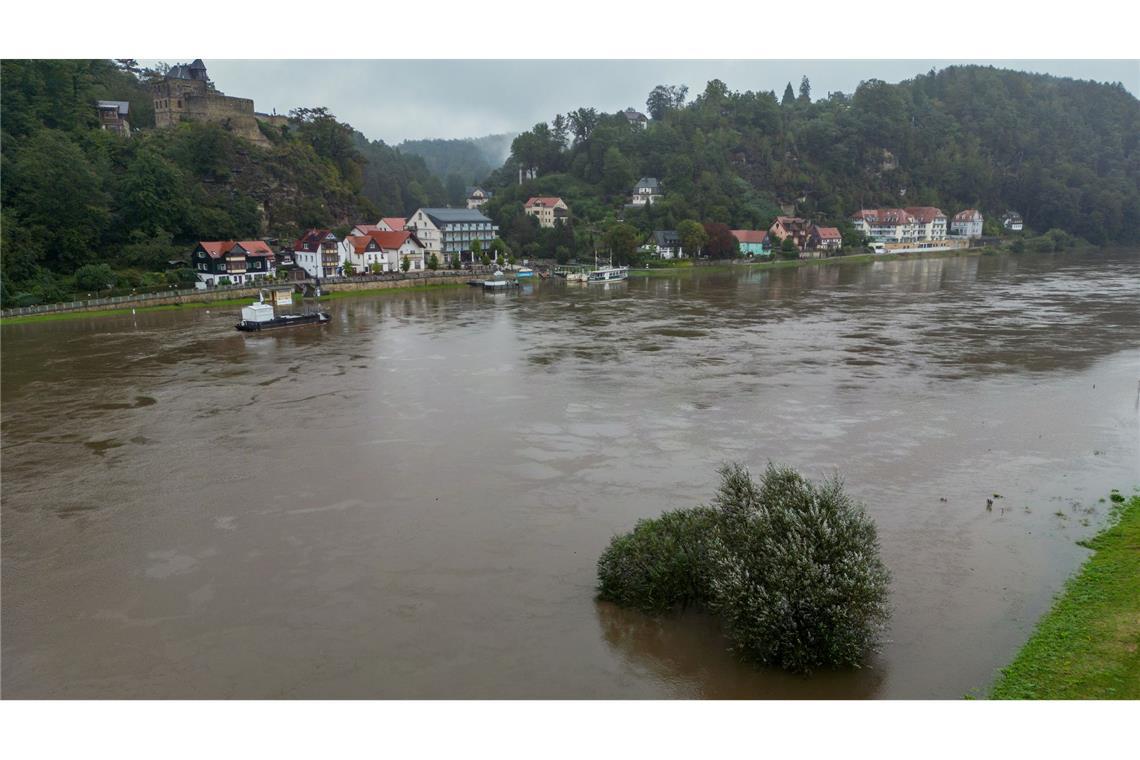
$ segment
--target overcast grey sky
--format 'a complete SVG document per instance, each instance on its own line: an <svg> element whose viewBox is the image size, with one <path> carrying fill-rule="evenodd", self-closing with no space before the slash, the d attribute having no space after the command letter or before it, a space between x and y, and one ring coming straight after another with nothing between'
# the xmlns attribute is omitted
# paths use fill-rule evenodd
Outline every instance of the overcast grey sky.
<svg viewBox="0 0 1140 760"><path fill-rule="evenodd" d="M406 139L476 137L493 133L522 131L554 116L587 105L609 113L630 106L643 110L647 94L657 84L686 84L695 97L710 79L720 78L733 90L775 90L779 95L790 80L795 88L804 74L811 79L813 97L824 97L830 91L852 92L861 80L876 78L895 83L956 61L847 60L749 61L674 60L668 61L528 60L205 60L211 80L226 94L254 98L258 111L285 113L298 106L324 106L369 137L394 144ZM1140 60L1020 61L978 61L1001 67L1107 82L1120 81L1132 94L1140 96Z"/></svg>

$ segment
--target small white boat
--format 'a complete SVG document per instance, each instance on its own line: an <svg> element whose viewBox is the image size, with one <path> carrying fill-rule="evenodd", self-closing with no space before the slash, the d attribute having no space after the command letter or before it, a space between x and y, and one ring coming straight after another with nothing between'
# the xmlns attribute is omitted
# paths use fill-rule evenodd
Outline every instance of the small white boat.
<svg viewBox="0 0 1140 760"><path fill-rule="evenodd" d="M515 273L516 279L532 278L534 275L534 271L527 267L519 267Z"/></svg>

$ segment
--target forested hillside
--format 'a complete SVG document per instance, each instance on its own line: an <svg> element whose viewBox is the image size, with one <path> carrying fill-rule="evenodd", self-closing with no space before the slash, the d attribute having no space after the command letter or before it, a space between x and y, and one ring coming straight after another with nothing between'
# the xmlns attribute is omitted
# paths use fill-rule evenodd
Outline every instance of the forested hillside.
<svg viewBox="0 0 1140 760"><path fill-rule="evenodd" d="M410 211L419 205L444 202L443 187L418 157L406 157L379 142L369 143L322 108L296 110L285 127L262 126L271 147L253 145L215 124L186 124L174 129L154 130L152 97L144 82L146 74L109 61L7 60L2 62L0 112L2 151L0 282L4 303L60 300L72 297L74 271L88 264L105 263L120 272L120 285L153 284L171 260L184 259L196 240L271 237L289 241L306 226L334 227ZM131 125L138 130L129 139L100 129L94 105L97 99L129 100Z"/></svg>
<svg viewBox="0 0 1140 760"><path fill-rule="evenodd" d="M646 107L653 119L643 131L622 117L582 108L521 134L513 143L510 160L491 180L498 194L488 208L512 243L551 253L557 245L584 245L583 227L610 228L637 177L650 175L662 181L666 198L649 212L628 212L626 222L644 232L654 228L672 228L686 218L744 228L767 228L781 205L794 205L797 214L849 230L845 219L860 207L937 205L949 214L970 207L981 209L993 226L1001 212L1018 210L1032 230L1062 229L1097 244L1140 241L1140 103L1119 84L1108 85L976 66L958 66L896 84L867 80L850 96L839 93L815 100L806 78L795 91L790 83L780 98L773 92L735 92L716 79L689 103L684 89L660 86L651 93ZM577 238L531 229L521 217L521 202L535 194L563 196L577 221ZM537 178L518 186L518 167L534 168Z"/></svg>
<svg viewBox="0 0 1140 760"><path fill-rule="evenodd" d="M457 206L464 206L467 187L481 182L503 163L509 152L514 135L503 134L467 139L435 139L407 140L396 146L401 153L419 156L424 160L430 172L445 183L448 203Z"/></svg>

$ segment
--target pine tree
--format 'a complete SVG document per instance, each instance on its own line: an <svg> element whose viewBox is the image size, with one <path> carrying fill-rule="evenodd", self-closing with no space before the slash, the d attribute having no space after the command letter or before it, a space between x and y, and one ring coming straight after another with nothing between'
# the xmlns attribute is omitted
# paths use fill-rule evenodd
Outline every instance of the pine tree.
<svg viewBox="0 0 1140 760"><path fill-rule="evenodd" d="M793 104L795 101L795 93L789 80L786 86L781 102L781 106L787 106Z"/></svg>

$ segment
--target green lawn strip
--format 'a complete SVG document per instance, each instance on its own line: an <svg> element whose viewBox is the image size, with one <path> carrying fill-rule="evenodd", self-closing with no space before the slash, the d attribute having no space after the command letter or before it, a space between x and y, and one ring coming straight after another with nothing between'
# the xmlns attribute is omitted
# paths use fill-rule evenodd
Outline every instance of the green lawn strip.
<svg viewBox="0 0 1140 760"><path fill-rule="evenodd" d="M1114 511L1115 522L1086 544L1095 551L1066 586L1011 665L1005 668L990 692L993 699L1140 699L1140 496L1134 496Z"/></svg>
<svg viewBox="0 0 1140 760"><path fill-rule="evenodd" d="M203 308L213 306L245 305L249 299L229 299L229 300L205 302L188 302L177 304L169 304L86 311L80 310L11 317L0 319L0 325L18 324L67 320L81 318L119 316L139 313L179 310L191 308Z"/></svg>
<svg viewBox="0 0 1140 760"><path fill-rule="evenodd" d="M981 255L989 250L977 248L946 251L935 251L919 253L895 254L857 254L816 259L777 260L736 264L720 264L684 267L669 266L646 269L631 269L630 276L649 277L668 277L684 273L782 269L809 266L824 266L848 264L859 264L877 261L890 261L900 259L918 259Z"/></svg>
<svg viewBox="0 0 1140 760"><path fill-rule="evenodd" d="M0 325L20 324L85 318L129 315L133 312L141 313L198 308L244 306L251 302L252 297L208 301L187 301L182 303L86 311L80 310L1 318ZM419 292L440 288L465 286L465 283L429 283L411 286L380 288L356 290L330 291L321 296L321 300L335 300L360 296L372 296L385 293L396 293ZM298 302L298 297L294 296L294 302Z"/></svg>

